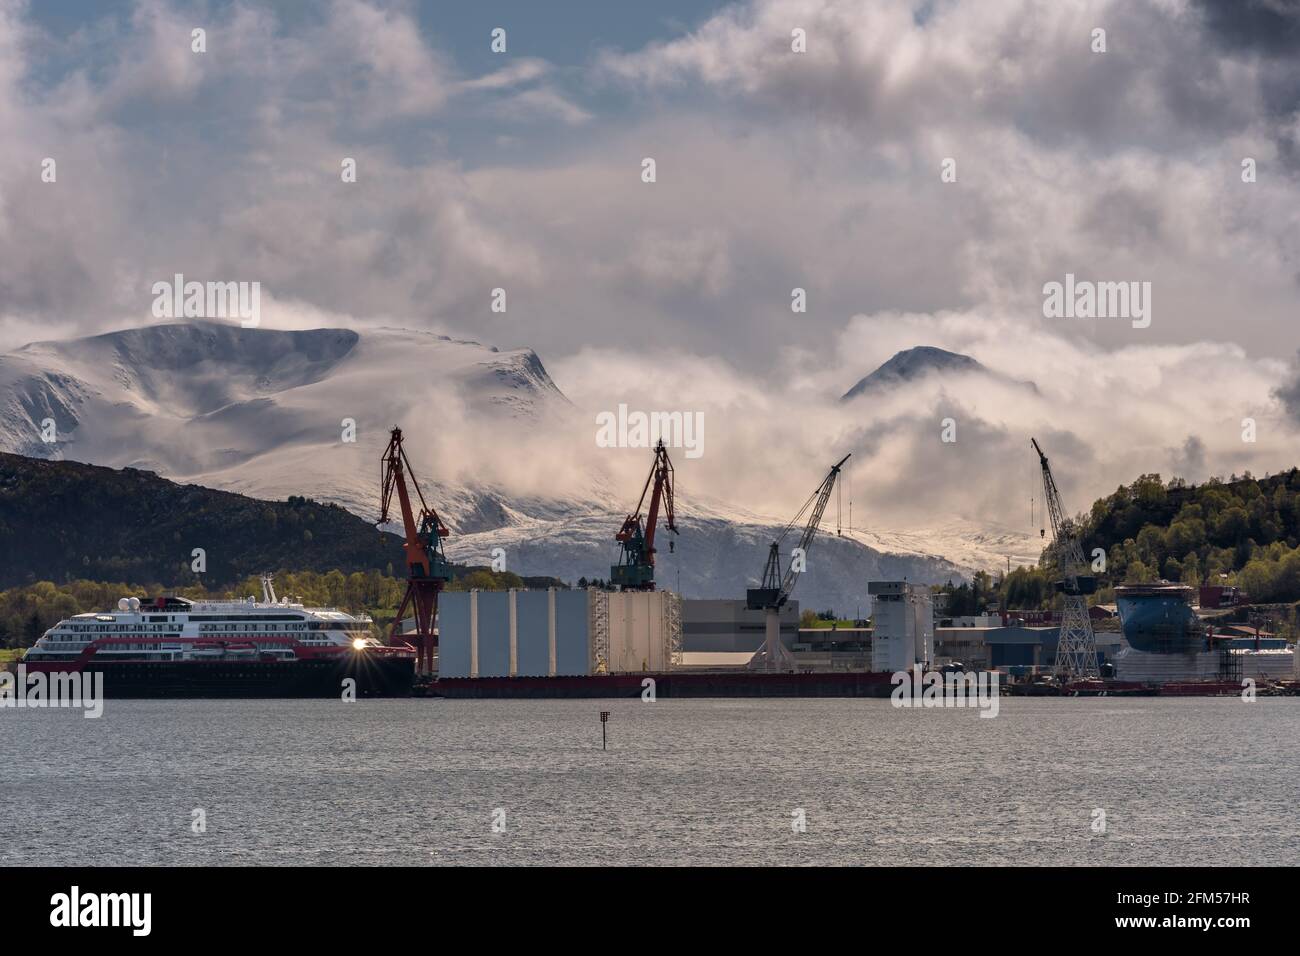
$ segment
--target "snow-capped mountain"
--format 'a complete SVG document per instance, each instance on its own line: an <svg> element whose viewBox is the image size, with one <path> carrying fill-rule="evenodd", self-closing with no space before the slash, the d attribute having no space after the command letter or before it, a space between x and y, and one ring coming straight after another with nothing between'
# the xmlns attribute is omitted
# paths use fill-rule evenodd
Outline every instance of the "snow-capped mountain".
<svg viewBox="0 0 1300 956"><path fill-rule="evenodd" d="M1033 383L1016 381L991 370L972 357L931 346L917 346L897 353L876 369L860 380L842 396L842 401L849 401L861 395L893 388L918 381L928 376L945 376L963 374L981 375L1024 387L1035 392L1037 388Z"/></svg>
<svg viewBox="0 0 1300 956"><path fill-rule="evenodd" d="M0 448L20 454L150 470L168 477L272 499L300 493L336 502L365 517L377 508L378 457L392 425L400 423L419 445L437 418L488 423L499 420L541 423L568 412L568 404L531 350L502 351L475 343L405 329L285 331L241 328L224 323L194 321L132 329L79 339L35 343L0 357ZM510 521L509 504L457 482L432 482L441 509L466 528ZM546 498L565 507L562 490ZM52 423L58 441L44 441Z"/></svg>
<svg viewBox="0 0 1300 956"><path fill-rule="evenodd" d="M411 329L248 330L224 323L189 321L27 346L0 357L0 449L20 454L150 470L165 477L269 499L301 495L338 503L369 520L377 519L380 454L393 424L401 424L424 493L452 530L447 556L461 562L488 564L494 548L504 548L509 568L522 574L551 574L570 581L607 576L619 553L613 534L633 502L598 466L554 450L579 430L590 447L590 429L551 379L531 349L507 351ZM926 530L825 533L817 540L794 596L805 605L851 613L865 600L866 581L890 577L935 583L1038 556L1037 541L973 523ZM688 492L678 495L680 537L660 536L658 579L690 596L739 597L761 574L768 544L783 528L782 520ZM52 422L58 440L46 442Z"/></svg>

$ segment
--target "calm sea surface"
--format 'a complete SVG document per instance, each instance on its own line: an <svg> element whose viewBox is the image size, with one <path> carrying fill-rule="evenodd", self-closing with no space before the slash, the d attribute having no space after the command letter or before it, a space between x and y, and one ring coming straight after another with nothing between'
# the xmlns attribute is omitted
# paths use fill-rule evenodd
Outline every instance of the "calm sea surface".
<svg viewBox="0 0 1300 956"><path fill-rule="evenodd" d="M995 720L967 710L898 710L879 700L630 701L108 701L103 719L86 720L76 711L0 711L0 864L602 864L1300 864L1300 699L1058 700L1005 698ZM610 710L608 751L602 752L599 711ZM190 830L195 808L206 813L206 833ZM793 812L804 810L807 832L792 831ZM1094 833L1094 810L1105 810L1106 833ZM505 832L493 833L493 820L503 809Z"/></svg>

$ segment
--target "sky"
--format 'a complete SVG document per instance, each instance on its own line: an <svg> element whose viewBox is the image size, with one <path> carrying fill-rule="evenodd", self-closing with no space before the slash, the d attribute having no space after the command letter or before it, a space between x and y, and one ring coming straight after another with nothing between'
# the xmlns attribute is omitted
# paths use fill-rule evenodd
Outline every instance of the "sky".
<svg viewBox="0 0 1300 956"><path fill-rule="evenodd" d="M896 523L939 511L1017 521L1035 476L1028 435L1049 443L1074 509L1146 471L1194 479L1299 465L1300 381L1300 0L959 0L433 3L332 0L324 3L0 0L0 349L151 323L152 283L170 277L261 282L263 322L272 328L406 326L537 351L557 384L584 411L637 407L704 411L714 449L699 466L700 485L779 512L844 449L854 450L861 492ZM903 393L843 406L837 398L897 350L927 344L969 354L1000 374L1038 385L1035 397L979 378L921 383ZM1069 275L1097 282L1151 283L1151 322L1045 316L1044 285ZM956 443L938 439L946 417L958 423ZM343 159L356 159L357 182L341 182ZM807 311L791 311L792 289L806 290ZM494 288L506 290L506 312L490 311ZM45 158L56 159L57 181L41 181ZM506 30L506 52L492 52L493 29ZM194 28L206 30L206 51L192 51ZM644 159L655 160L655 182L642 181Z"/></svg>

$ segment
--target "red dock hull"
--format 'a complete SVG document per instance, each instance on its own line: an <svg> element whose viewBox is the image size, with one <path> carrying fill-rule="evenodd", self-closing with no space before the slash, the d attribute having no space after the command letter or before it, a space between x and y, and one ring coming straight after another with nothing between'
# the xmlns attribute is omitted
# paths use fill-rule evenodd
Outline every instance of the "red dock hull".
<svg viewBox="0 0 1300 956"><path fill-rule="evenodd" d="M853 697L886 698L892 693L891 673L807 673L801 674L715 673L629 674L602 676L532 677L498 677L441 679L415 688L418 695L454 698L617 698L640 697L652 681L656 698Z"/></svg>

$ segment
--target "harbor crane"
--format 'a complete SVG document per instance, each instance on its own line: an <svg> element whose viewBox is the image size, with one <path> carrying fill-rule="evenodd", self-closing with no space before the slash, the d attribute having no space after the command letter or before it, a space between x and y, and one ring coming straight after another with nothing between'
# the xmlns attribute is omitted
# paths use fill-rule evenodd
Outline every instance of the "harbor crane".
<svg viewBox="0 0 1300 956"><path fill-rule="evenodd" d="M1060 579L1054 582L1056 590L1063 594L1063 611L1056 652L1056 673L1065 680L1093 680L1099 678L1094 634L1087 606L1087 595L1097 592L1097 578L1083 573L1086 566L1077 530L1064 511L1059 493L1046 456L1034 438L1030 441L1039 456L1044 485L1046 506L1053 532L1052 552ZM1045 538L1045 528L1040 530L1040 536Z"/></svg>
<svg viewBox="0 0 1300 956"><path fill-rule="evenodd" d="M627 516L615 537L622 549L618 564L611 567L611 584L620 590L634 590L651 591L655 589L654 573L656 549L654 545L660 507L664 509L666 530L678 535L674 514L674 469L668 456L666 447L661 437L656 446L654 461L635 510ZM650 503L644 526L640 515L649 493ZM674 547L670 538L670 553Z"/></svg>
<svg viewBox="0 0 1300 956"><path fill-rule="evenodd" d="M756 654L751 664L767 671L788 670L794 661L780 640L780 609L786 604L797 581L797 575L806 569L807 554L816 533L841 469L851 455L847 455L833 467L776 540L771 543L760 587L747 589L747 609L765 611L765 642L760 656ZM782 575L780 546L811 506L812 510L797 545L792 551L788 567Z"/></svg>
<svg viewBox="0 0 1300 956"><path fill-rule="evenodd" d="M395 492L405 535L405 549L408 577L406 591L392 624L389 644L408 643L413 638L417 653L417 675L431 675L437 640L434 630L439 594L452 575L443 550L443 540L450 534L435 510L426 504L402 446L403 440L401 429L395 426L391 432L390 441L381 461L381 513L377 524L382 525L390 520ZM401 635L401 624L409 607L415 622L415 635ZM419 504L419 514L414 512L407 484L408 478Z"/></svg>

